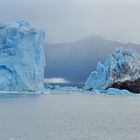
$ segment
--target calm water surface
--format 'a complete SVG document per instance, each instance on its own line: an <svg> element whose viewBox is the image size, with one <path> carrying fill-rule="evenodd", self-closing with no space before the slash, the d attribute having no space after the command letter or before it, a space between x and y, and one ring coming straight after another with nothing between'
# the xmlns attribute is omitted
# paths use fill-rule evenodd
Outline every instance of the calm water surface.
<svg viewBox="0 0 140 140"><path fill-rule="evenodd" d="M140 96L116 96L94 95L68 95L49 95L27 96L14 96L0 97L0 140L140 140Z"/></svg>

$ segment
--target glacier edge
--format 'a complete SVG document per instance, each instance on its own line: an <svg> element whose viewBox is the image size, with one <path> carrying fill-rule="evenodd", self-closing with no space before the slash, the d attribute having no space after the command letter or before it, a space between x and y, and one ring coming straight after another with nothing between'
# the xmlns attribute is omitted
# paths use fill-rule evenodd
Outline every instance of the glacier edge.
<svg viewBox="0 0 140 140"><path fill-rule="evenodd" d="M0 77L0 91L20 91L18 92L27 91L39 91L44 90L44 82L43 84L44 77L45 57L44 51L45 39L45 33L42 31L40 31L30 27L30 26L27 22L23 21L10 24L12 23L5 23L7 24L1 23L0 26Z"/></svg>

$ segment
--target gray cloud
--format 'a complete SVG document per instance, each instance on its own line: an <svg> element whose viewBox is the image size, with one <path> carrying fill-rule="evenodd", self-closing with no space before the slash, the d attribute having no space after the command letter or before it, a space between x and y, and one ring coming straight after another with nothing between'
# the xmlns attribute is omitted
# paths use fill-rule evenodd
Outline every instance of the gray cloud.
<svg viewBox="0 0 140 140"><path fill-rule="evenodd" d="M22 1L16 0L0 0L0 21L9 21L13 22L19 20L26 20L30 22L35 27L44 29L46 31L47 35L48 42L61 42L74 41L83 37L87 35L96 34L103 36L109 39L122 41L125 42L131 42L140 43L140 38L139 40L140 32L140 27L139 29L140 21L140 1L136 0L78 0L37 0L39 1L31 0L26 0Z"/></svg>

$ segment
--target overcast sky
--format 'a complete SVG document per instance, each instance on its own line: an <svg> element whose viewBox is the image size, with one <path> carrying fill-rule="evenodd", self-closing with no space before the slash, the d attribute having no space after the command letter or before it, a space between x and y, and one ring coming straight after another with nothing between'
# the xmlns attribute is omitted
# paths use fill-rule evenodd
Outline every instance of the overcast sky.
<svg viewBox="0 0 140 140"><path fill-rule="evenodd" d="M124 42L129 42L140 43L140 0L37 0L0 0L0 20L3 21L15 22L16 21L25 20L29 22L33 26L39 28L44 29L47 35L47 40L49 43L60 42L68 42L77 40L85 36L90 35L100 35L108 39L121 41Z"/></svg>

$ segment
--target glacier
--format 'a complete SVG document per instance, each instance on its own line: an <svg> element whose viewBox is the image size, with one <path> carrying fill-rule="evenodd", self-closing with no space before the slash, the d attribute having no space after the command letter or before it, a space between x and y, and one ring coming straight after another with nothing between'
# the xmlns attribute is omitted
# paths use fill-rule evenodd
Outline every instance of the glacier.
<svg viewBox="0 0 140 140"><path fill-rule="evenodd" d="M40 91L44 90L44 86L43 82L44 78L45 56L44 52L45 38L45 34L43 31L32 28L28 23L24 21L19 21L21 22L11 23L0 23L0 91L17 91L21 92L26 91L31 91L35 92L36 91Z"/></svg>
<svg viewBox="0 0 140 140"><path fill-rule="evenodd" d="M114 94L132 94L125 90L121 90L110 88L113 83L119 81L131 80L135 80L140 77L140 59L139 54L129 50L120 48L116 50L117 51L109 56L104 64L98 63L96 70L97 71L93 71L85 83L85 88L52 86L45 82L44 76L45 58L44 47L46 44L45 39L45 35L44 31L38 30L30 26L28 22L24 21L13 23L0 23L0 60L1 58L0 65L0 93L19 93L17 92L23 93L32 92L41 93L39 92L48 93L71 93L75 92L79 93L90 92L89 90L94 91L96 95L97 93Z"/></svg>
<svg viewBox="0 0 140 140"><path fill-rule="evenodd" d="M93 90L93 91L97 90L101 92L102 92L109 88L114 83L118 81L133 80L135 80L139 78L140 76L140 55L135 52L134 52L131 50L126 49L122 48L117 48L115 52L109 55L107 59L104 64L98 63L96 70L92 72L85 83L84 89L89 90ZM117 90L111 89L105 92L113 91L113 93ZM119 92L121 92L120 90Z"/></svg>

